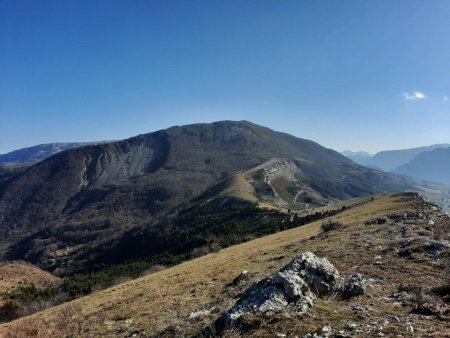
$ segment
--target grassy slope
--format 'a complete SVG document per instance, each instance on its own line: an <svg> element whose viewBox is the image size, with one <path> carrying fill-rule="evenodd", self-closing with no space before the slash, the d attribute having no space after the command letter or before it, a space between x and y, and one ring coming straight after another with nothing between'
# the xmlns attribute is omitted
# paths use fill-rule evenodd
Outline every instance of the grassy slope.
<svg viewBox="0 0 450 338"><path fill-rule="evenodd" d="M61 328L86 336L125 336L135 332L143 332L147 335L160 333L170 327L172 331L165 331L168 336L180 336L197 332L211 322L224 310L234 303L233 297L240 291L226 286L243 270L248 270L256 280L276 271L298 253L308 250L312 250L328 258L343 275L357 271L374 277L384 277L384 282L369 290L369 296L357 300L361 303L372 303L375 309L373 313L374 317L405 315L406 310L378 300L388 292L394 292L400 282L434 285L442 283L444 277L443 272L427 263L419 264L382 252L387 264L373 266L373 258L381 250L397 243L389 234L392 230L386 225L367 225L363 227L359 224L380 216L399 212L414 211L417 207L415 200L399 194L377 196L374 200L333 217L348 225L344 230L321 234L320 226L322 222L317 222L238 245L120 285L51 309L28 318L0 326L0 335L13 327L37 325L36 323L45 322L45 336L62 336ZM296 332L302 333L319 328L328 323L335 325L349 320L362 321L357 315L349 311L334 311L347 303L331 299L319 301L313 313L300 321L283 321L259 328L255 334L272 335L287 327L295 327ZM189 313L200 308L213 308L212 314L204 318L188 319ZM418 320L417 326L433 325L436 329L440 324L422 323ZM70 325L66 322L70 316Z"/></svg>
<svg viewBox="0 0 450 338"><path fill-rule="evenodd" d="M18 288L21 284L28 283L32 283L38 288L44 288L60 283L60 278L29 264L25 264L16 262L6 263L0 266L0 294L6 292L11 292Z"/></svg>

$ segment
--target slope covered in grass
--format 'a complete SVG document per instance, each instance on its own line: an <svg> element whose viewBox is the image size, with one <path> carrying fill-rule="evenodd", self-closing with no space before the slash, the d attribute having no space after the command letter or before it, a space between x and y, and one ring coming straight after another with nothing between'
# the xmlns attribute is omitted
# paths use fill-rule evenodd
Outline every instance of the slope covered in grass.
<svg viewBox="0 0 450 338"><path fill-rule="evenodd" d="M399 306L394 298L389 298L403 285L408 284L420 286L425 290L444 284L448 275L442 267L447 263L445 256L433 257L420 253L407 257L399 254L399 241L406 231L409 236L437 235L434 227L418 222L381 222L384 216L395 214L418 213L431 208L416 194L377 195L373 200L330 218L346 225L342 228L322 233L320 221L228 248L117 286L0 327L0 331L17 330L20 326L45 324L45 335L62 336L61 327L72 332L78 332L80 336L124 336L136 333L145 336L160 335L169 337L194 335L212 324L222 311L231 306L239 295L251 282L273 273L289 261L298 253L309 250L329 259L344 276L357 271L372 280L372 286L365 295L352 300L332 299L320 300L312 312L300 320L274 316L272 320L264 318L256 319L254 327L241 330L240 334L246 336L273 336L278 333L304 334L318 330L328 324L338 328L354 322L360 325L366 324L385 334L400 334L412 336L406 331L405 322L412 323L416 337L437 331L443 333L446 329L446 322L437 318L429 320L411 312L412 305ZM238 286L229 286L242 270L248 270L251 278ZM206 315L196 316L191 314L198 310L207 310ZM61 326L65 316L71 315L70 324ZM375 256L381 256L381 264L374 264ZM365 311L351 310L359 307Z"/></svg>

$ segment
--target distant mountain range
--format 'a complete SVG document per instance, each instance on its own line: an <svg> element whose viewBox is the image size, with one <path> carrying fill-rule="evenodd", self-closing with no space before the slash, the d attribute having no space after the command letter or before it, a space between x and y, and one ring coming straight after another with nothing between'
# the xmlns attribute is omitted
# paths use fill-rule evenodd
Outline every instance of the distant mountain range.
<svg viewBox="0 0 450 338"><path fill-rule="evenodd" d="M406 164L400 166L392 171L393 172L418 178L424 180L435 182L440 182L450 186L450 148L440 148L429 151L422 152Z"/></svg>
<svg viewBox="0 0 450 338"><path fill-rule="evenodd" d="M340 153L342 154L355 162L360 164L364 164L367 160L371 158L373 155L367 152L363 151L354 152L349 150L347 150Z"/></svg>
<svg viewBox="0 0 450 338"><path fill-rule="evenodd" d="M408 149L398 150L382 151L372 156L364 152L357 152L345 151L341 153L359 164L389 172L397 173L410 176L421 180L425 180L440 183L449 184L450 180L450 173L448 170L448 164L450 160L450 144L437 144L429 146Z"/></svg>
<svg viewBox="0 0 450 338"><path fill-rule="evenodd" d="M96 143L97 142L78 142L74 143L55 143L43 144L35 146L15 150L5 154L0 154L0 165L8 165L29 164L33 164L43 160L57 153L62 151Z"/></svg>
<svg viewBox="0 0 450 338"><path fill-rule="evenodd" d="M0 182L0 233L6 259L25 259L62 274L91 267L145 257L156 257L164 262L166 255L184 257L189 250L206 245L216 238L230 238L230 228L220 228L224 223L239 229L239 239L251 234L250 227L258 226L259 232L263 231L265 222L271 219L265 211L257 223L255 216L261 210L299 210L323 205L350 198L385 192L416 190L420 183L411 179L359 165L333 150L325 148L314 142L279 132L245 121L224 121L210 124L198 124L174 127L120 141L79 147L60 152Z"/></svg>

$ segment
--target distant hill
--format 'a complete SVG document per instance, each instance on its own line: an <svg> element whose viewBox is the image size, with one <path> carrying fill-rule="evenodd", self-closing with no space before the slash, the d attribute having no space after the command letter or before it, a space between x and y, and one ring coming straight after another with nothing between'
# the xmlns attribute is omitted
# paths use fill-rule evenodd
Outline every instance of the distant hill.
<svg viewBox="0 0 450 338"><path fill-rule="evenodd" d="M32 164L38 162L47 158L59 152L70 149L86 145L93 144L88 142L78 142L76 143L55 143L43 144L35 146L15 150L5 154L0 154L0 165L26 164Z"/></svg>
<svg viewBox="0 0 450 338"><path fill-rule="evenodd" d="M441 183L443 183L450 186L450 148L439 148L429 151L422 152L407 163L394 169L393 172L410 176L418 179Z"/></svg>
<svg viewBox="0 0 450 338"><path fill-rule="evenodd" d="M0 294L10 293L22 286L33 284L36 288L41 289L60 284L61 280L57 277L32 265L19 262L9 262L0 264Z"/></svg>
<svg viewBox="0 0 450 338"><path fill-rule="evenodd" d="M279 216L258 211L258 207L268 207L280 212L314 207L354 197L365 196L375 193L416 189L418 183L407 178L360 166L338 153L309 140L302 139L244 121L224 121L215 123L178 126L116 142L84 146L58 153L17 174L0 182L0 233L6 259L24 259L61 274L90 268L93 264L100 265L153 256L160 262L167 262L169 257L186 257L191 250L213 243L217 238L226 245L253 234L251 228L255 226L258 234L263 233L268 221L279 225ZM237 233L231 233L230 226L236 229Z"/></svg>
<svg viewBox="0 0 450 338"><path fill-rule="evenodd" d="M403 165L411 161L415 157L421 153L439 148L450 147L450 144L439 144L435 145L408 149L383 151L377 153L372 157L366 160L364 163L366 166L378 168L385 171L390 171Z"/></svg>
<svg viewBox="0 0 450 338"><path fill-rule="evenodd" d="M349 150L348 150L341 152L341 154L352 160L357 163L363 165L367 162L367 160L371 158L373 155L367 152L363 151L354 152Z"/></svg>

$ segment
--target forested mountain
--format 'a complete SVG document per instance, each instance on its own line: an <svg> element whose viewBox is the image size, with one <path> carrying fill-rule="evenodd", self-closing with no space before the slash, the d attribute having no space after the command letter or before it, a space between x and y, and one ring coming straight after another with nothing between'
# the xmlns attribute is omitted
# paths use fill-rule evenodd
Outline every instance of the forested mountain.
<svg viewBox="0 0 450 338"><path fill-rule="evenodd" d="M298 210L341 200L380 192L405 190L414 187L409 179L360 166L338 153L311 141L295 137L244 121L225 121L216 123L178 126L116 142L84 146L59 153L0 183L0 227L3 240L9 244L4 254L8 259L25 259L50 269L71 270L75 263L80 270L94 262L101 263L112 258L107 252L115 252L116 262L127 257L131 259L140 258L138 251L127 256L118 254L118 248L129 246L131 239L141 238L142 255L160 255L169 247L179 245L174 242L163 245L168 238L177 238L182 228L190 235L190 248L203 245L208 233L206 224L202 235L183 227L186 211L192 230L196 226L195 213L205 213L203 207L208 206L211 214L227 205L226 201L243 201L243 208L270 207L280 211L289 209Z"/></svg>

